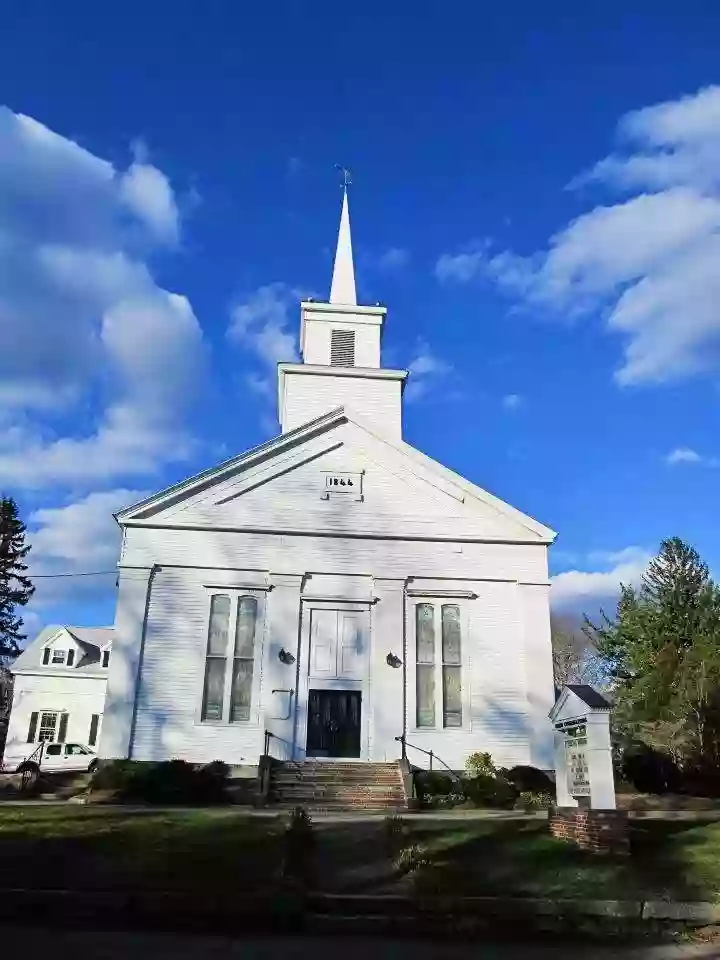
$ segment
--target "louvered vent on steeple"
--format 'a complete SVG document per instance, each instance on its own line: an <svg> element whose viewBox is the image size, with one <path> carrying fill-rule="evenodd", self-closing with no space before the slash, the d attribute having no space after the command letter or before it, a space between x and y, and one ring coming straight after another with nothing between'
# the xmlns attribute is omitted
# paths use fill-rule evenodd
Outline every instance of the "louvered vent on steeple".
<svg viewBox="0 0 720 960"><path fill-rule="evenodd" d="M355 366L355 331L344 329L332 329L331 336L330 365L350 367Z"/></svg>

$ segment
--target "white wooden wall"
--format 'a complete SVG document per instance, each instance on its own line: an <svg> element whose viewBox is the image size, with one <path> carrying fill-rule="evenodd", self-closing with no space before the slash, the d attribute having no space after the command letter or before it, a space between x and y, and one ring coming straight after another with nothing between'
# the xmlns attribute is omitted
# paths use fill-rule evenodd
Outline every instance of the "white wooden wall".
<svg viewBox="0 0 720 960"><path fill-rule="evenodd" d="M154 759L177 756L196 761L223 760L230 763L255 763L262 750L264 729L272 729L284 744L293 742L293 720L286 717L284 695L271 690L298 690L301 590L307 595L325 594L353 598L370 589L374 597L367 706L370 711L369 754L372 759L391 760L400 754L394 738L402 732L403 677L406 673L408 740L435 752L454 768L462 768L469 752L488 749L503 766L522 762L550 767L551 728L543 713L553 697L549 633L546 549L544 545L434 542L145 528L127 530L123 559L123 569L101 755ZM207 631L208 585L241 586L255 583L273 586L267 599L259 682L259 710L253 723L210 726L198 722ZM404 589L408 577L428 588L472 590L478 597L463 601L467 611L467 634L463 639L464 677L469 699L463 730L415 730L414 725L414 648L407 628L408 648L402 651L403 622L411 619L414 600L405 600ZM144 648L140 650L148 572L152 564L160 564L152 579ZM295 665L282 665L276 656L282 646L298 658ZM387 653L394 652L405 661L405 671L387 666ZM132 694L139 668L139 696ZM422 766L421 754L410 756Z"/></svg>
<svg viewBox="0 0 720 960"><path fill-rule="evenodd" d="M106 679L77 676L57 676L22 674L16 676L5 752L6 756L29 755L36 747L27 743L31 712L55 711L68 713L67 742L88 743L92 714L102 715L104 710Z"/></svg>
<svg viewBox="0 0 720 960"><path fill-rule="evenodd" d="M355 412L382 435L399 440L402 435L401 380L376 377L349 376L340 374L334 375L329 371L339 368L329 368L327 372L312 373L308 372L296 373L289 371L284 374L283 409L279 412L282 431L286 433L340 406Z"/></svg>

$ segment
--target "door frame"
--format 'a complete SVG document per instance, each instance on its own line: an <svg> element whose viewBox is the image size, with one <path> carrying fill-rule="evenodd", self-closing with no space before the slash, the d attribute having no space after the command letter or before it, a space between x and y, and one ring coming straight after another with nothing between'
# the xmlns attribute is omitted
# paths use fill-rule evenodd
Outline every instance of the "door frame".
<svg viewBox="0 0 720 960"><path fill-rule="evenodd" d="M314 600L301 598L301 616L300 647L298 661L298 694L295 707L295 726L293 738L293 760L300 761L307 759L307 738L309 689L361 692L360 756L355 758L312 757L313 762L329 763L354 761L361 762L370 760L370 725L371 703L370 665L372 620L371 611L372 601L344 600ZM312 613L314 609L347 612L361 612L367 615L367 635L365 639L364 667L362 679L310 677L310 630Z"/></svg>

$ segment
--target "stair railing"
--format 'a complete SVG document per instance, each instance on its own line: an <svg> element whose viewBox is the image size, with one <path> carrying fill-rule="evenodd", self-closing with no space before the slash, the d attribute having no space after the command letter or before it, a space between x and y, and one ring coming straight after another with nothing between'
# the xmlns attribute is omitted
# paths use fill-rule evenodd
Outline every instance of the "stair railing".
<svg viewBox="0 0 720 960"><path fill-rule="evenodd" d="M461 777L457 775L439 755L432 750L426 750L413 744L408 742L405 736L401 735L394 739L398 742L402 744L402 757L406 760L406 748L409 747L429 757L429 770L433 772L433 760L438 761L444 766L455 782L462 783Z"/></svg>

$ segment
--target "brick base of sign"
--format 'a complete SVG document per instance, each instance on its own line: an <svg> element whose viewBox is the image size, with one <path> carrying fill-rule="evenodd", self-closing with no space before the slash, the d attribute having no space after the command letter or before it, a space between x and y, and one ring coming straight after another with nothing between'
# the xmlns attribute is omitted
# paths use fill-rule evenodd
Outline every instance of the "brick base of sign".
<svg viewBox="0 0 720 960"><path fill-rule="evenodd" d="M580 849L598 853L629 854L628 820L626 811L610 810L597 810L582 808L563 807L552 809L549 816L550 833L556 838L573 841Z"/></svg>

